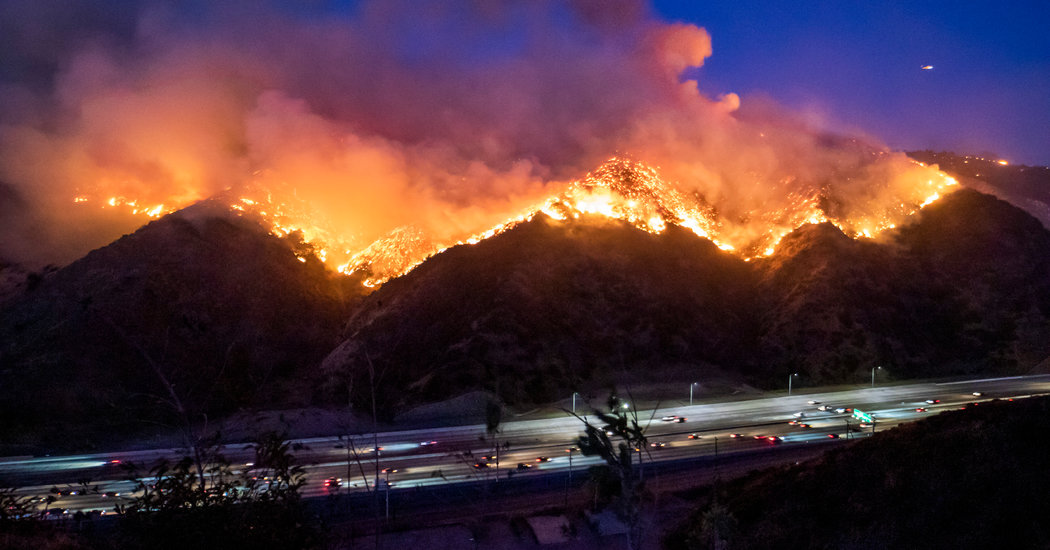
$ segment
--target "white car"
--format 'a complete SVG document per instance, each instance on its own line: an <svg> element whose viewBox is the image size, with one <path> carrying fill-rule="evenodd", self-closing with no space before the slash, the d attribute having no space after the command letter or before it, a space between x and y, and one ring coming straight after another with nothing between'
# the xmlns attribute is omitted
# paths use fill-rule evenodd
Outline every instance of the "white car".
<svg viewBox="0 0 1050 550"><path fill-rule="evenodd" d="M803 412L798 412L793 414L793 417L798 418L802 418L805 416Z"/></svg>
<svg viewBox="0 0 1050 550"><path fill-rule="evenodd" d="M840 407L835 409L835 412L841 414L846 412L846 408Z"/></svg>
<svg viewBox="0 0 1050 550"><path fill-rule="evenodd" d="M812 405L817 405L821 403L819 401L811 400L807 402L807 404Z"/></svg>
<svg viewBox="0 0 1050 550"><path fill-rule="evenodd" d="M830 411L834 409L831 406L827 405L820 405L822 406L818 407L818 410L823 411Z"/></svg>

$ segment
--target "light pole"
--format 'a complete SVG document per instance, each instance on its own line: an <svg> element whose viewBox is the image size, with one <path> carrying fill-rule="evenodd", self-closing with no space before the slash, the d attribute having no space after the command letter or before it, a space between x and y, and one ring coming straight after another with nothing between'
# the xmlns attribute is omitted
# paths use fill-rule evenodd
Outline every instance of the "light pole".
<svg viewBox="0 0 1050 550"><path fill-rule="evenodd" d="M576 412L576 400L578 393L579 392L573 392L572 397L572 411L574 415Z"/></svg>
<svg viewBox="0 0 1050 550"><path fill-rule="evenodd" d="M387 468L385 474L386 472L385 487L385 516L388 521L390 517L390 484L389 480L390 474L390 468Z"/></svg>
<svg viewBox="0 0 1050 550"><path fill-rule="evenodd" d="M874 388L875 382L875 374L876 370L880 370L882 369L881 365L876 367L872 368L871 373L871 387Z"/></svg>
<svg viewBox="0 0 1050 550"><path fill-rule="evenodd" d="M792 380L793 378L798 376L798 373L794 373L789 376L788 381L789 382L788 387L788 395L790 396L792 392Z"/></svg>
<svg viewBox="0 0 1050 550"><path fill-rule="evenodd" d="M569 471L568 478L566 483L565 496L565 500L566 506L568 502L568 498L569 488L572 482L572 466L573 454L577 447L566 448L565 452L568 453L569 465Z"/></svg>
<svg viewBox="0 0 1050 550"><path fill-rule="evenodd" d="M694 382L690 384L689 391L689 403L691 407L693 404L693 392L694 386L698 385L699 383L698 382Z"/></svg>

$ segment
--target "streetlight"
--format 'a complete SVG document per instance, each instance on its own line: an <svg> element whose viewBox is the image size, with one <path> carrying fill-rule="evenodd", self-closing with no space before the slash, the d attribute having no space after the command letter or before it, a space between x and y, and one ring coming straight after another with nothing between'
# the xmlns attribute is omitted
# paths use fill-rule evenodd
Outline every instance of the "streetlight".
<svg viewBox="0 0 1050 550"><path fill-rule="evenodd" d="M578 395L578 392L573 392L572 397L572 411L574 415L576 412L576 399Z"/></svg>
<svg viewBox="0 0 1050 550"><path fill-rule="evenodd" d="M689 391L689 403L691 407L693 404L693 387L699 384L698 382L694 382L690 384Z"/></svg>
<svg viewBox="0 0 1050 550"><path fill-rule="evenodd" d="M572 464L574 451L578 450L577 447L571 447L564 450L568 453L569 465L569 473L568 478L566 483L565 496L565 502L567 506L568 501L568 497L569 487L572 482L572 470L573 466Z"/></svg>
<svg viewBox="0 0 1050 550"><path fill-rule="evenodd" d="M882 369L881 365L876 367L872 368L871 373L871 387L874 388L875 380L875 374L876 370L880 370Z"/></svg>
<svg viewBox="0 0 1050 550"><path fill-rule="evenodd" d="M788 386L788 394L790 397L792 390L792 380L793 378L798 376L798 373L794 373L789 376L788 381L789 382Z"/></svg>

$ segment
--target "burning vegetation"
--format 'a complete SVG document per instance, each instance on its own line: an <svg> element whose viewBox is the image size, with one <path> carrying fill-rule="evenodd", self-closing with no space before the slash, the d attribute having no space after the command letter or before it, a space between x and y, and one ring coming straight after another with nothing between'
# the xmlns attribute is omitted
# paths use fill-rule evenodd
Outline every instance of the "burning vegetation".
<svg viewBox="0 0 1050 550"><path fill-rule="evenodd" d="M802 225L830 222L852 238L873 238L883 230L893 228L905 218L933 202L958 184L954 178L913 160L916 186L885 204L865 204L857 208L844 204L832 184L789 192L788 205L773 212L752 211L736 221L725 216L698 191L686 193L661 178L656 168L626 157L613 157L557 194L492 227L451 241L436 241L415 225L400 226L370 243L355 245L353 237L335 233L306 201L277 202L272 192L258 190L239 197L227 192L223 198L234 212L257 217L278 237L298 233L311 245L302 253L314 255L324 263L333 258L332 268L343 273L361 275L364 286L375 287L391 278L405 274L428 257L455 245L475 244L542 214L556 220L577 219L583 216L597 216L626 222L642 231L659 234L670 225L680 226L747 260L773 254L781 238ZM154 218L173 211L162 204L145 206L123 197L111 197L101 203L102 208L123 208L136 215ZM76 196L74 203L92 203L86 196Z"/></svg>

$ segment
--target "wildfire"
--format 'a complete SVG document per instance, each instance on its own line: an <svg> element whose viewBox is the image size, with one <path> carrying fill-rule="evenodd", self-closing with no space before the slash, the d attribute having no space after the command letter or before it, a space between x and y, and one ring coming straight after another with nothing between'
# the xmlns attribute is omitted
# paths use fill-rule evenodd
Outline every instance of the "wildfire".
<svg viewBox="0 0 1050 550"><path fill-rule="evenodd" d="M169 213L174 212L177 208L169 207L164 204L144 205L133 199L128 199L122 196L112 196L108 198L100 201L102 208L119 208L133 215L139 215L154 219L159 218ZM86 195L80 195L73 198L73 202L78 204L95 202L99 199Z"/></svg>
<svg viewBox="0 0 1050 550"><path fill-rule="evenodd" d="M684 228L747 260L773 254L782 238L804 224L832 223L852 238L871 238L885 230L894 228L901 219L938 200L951 187L958 185L956 180L940 172L915 187L913 194L882 210L848 216L831 214L828 205L832 202L823 190L791 193L787 207L768 212L752 211L745 216L750 227L766 228L758 231L744 232L724 217L699 194L685 194L677 187L661 179L656 168L625 158L614 157L561 192L484 231L437 243L422 229L411 225L398 227L379 239L365 242L353 235L340 235L324 228L331 226L304 202L294 199L296 193L279 190L282 197L294 197L287 203L274 198L277 193L253 186L219 197L235 212L256 217L268 225L271 233L283 237L293 236L302 241L295 254L304 263L313 255L323 262L338 262L338 272L363 275L363 285L374 288L393 278L407 273L431 256L457 245L473 245L502 233L541 214L556 220L577 219L588 216L620 220L650 233L660 234L672 225ZM145 205L124 197L111 197L101 202L103 207L123 208L136 215L155 218L177 209L163 204ZM88 196L76 196L72 202L87 203L96 200ZM926 168L922 163L914 162L917 167Z"/></svg>

